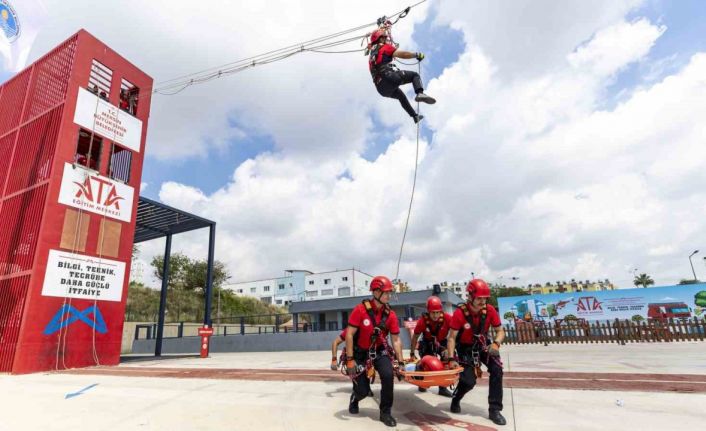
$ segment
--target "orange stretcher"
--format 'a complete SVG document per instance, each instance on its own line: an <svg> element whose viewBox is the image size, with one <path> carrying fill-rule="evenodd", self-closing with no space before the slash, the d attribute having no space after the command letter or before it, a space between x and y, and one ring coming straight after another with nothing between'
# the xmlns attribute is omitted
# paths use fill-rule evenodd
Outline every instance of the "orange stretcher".
<svg viewBox="0 0 706 431"><path fill-rule="evenodd" d="M463 367L458 367L453 369L438 371L412 371L400 370L400 373L408 383L427 389L436 386L446 387L454 385L458 383L460 373L463 371Z"/></svg>

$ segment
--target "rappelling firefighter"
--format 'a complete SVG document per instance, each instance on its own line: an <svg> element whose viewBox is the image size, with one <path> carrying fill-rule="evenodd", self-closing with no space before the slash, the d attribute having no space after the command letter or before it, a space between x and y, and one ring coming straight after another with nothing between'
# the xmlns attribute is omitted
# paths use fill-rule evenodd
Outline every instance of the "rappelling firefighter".
<svg viewBox="0 0 706 431"><path fill-rule="evenodd" d="M501 413L503 393L502 381L503 375L503 369L499 351L505 335L498 312L493 306L487 303L490 294L490 290L486 282L480 279L472 279L467 286L467 302L460 305L455 311L452 317L448 337L448 352L456 352L457 356L452 359L449 364L451 368L461 365L464 369L460 376L459 382L454 392L450 409L454 413L461 413L460 400L476 385L476 380L482 376L481 363L487 367L489 374L489 419L497 425L506 425L506 420ZM494 327L495 336L492 342L488 335L490 326Z"/></svg>
<svg viewBox="0 0 706 431"><path fill-rule="evenodd" d="M393 403L393 382L395 375L399 376L399 366L398 359L402 360L402 345L399 335L399 323L396 315L389 305L390 297L394 289L390 280L383 276L375 276L370 283L371 299L366 299L352 310L349 317L346 338L346 368L353 381L353 391L349 403L349 412L356 415L359 411L359 401L370 394L370 381L377 370L381 383L380 404L380 421L391 427L396 426L396 419L390 414ZM387 341L387 334L391 334L392 346Z"/></svg>
<svg viewBox="0 0 706 431"><path fill-rule="evenodd" d="M452 315L444 313L441 299L436 296L431 296L427 299L426 308L427 310L417 322L411 342L410 351L410 359L416 360L415 347L419 354L419 358L424 358L430 356L448 361L449 357L447 349L447 336ZM439 387L439 395L449 397L453 396L447 387ZM427 389L421 387L417 387L420 392L426 392Z"/></svg>
<svg viewBox="0 0 706 431"><path fill-rule="evenodd" d="M370 39L369 69L378 93L385 97L397 99L405 110L415 122L419 123L423 116L416 112L403 92L399 87L404 84L412 83L416 94L415 101L431 104L437 103L435 99L424 93L421 78L418 73L408 70L400 70L393 62L394 58L423 60L425 56L420 52L413 53L399 49L389 41L388 28L380 28L372 33Z"/></svg>

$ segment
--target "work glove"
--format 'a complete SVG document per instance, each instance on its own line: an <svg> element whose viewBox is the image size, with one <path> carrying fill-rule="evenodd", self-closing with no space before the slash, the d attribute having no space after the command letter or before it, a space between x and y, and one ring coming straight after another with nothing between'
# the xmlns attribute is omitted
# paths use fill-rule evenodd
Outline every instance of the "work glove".
<svg viewBox="0 0 706 431"><path fill-rule="evenodd" d="M332 357L331 362L330 369L334 371L338 369L338 362L336 357Z"/></svg>
<svg viewBox="0 0 706 431"><path fill-rule="evenodd" d="M425 57L425 55L423 53L419 52L417 52L415 56L415 57L418 61L422 61Z"/></svg>
<svg viewBox="0 0 706 431"><path fill-rule="evenodd" d="M398 378L398 382L402 380L402 376L400 372L400 363L399 361L395 359L396 360L392 360L393 371L397 377Z"/></svg>
<svg viewBox="0 0 706 431"><path fill-rule="evenodd" d="M491 356L498 356L500 355L499 348L500 350L500 345L495 342L494 342L488 346L487 351L488 355Z"/></svg>
<svg viewBox="0 0 706 431"><path fill-rule="evenodd" d="M441 358L443 362L448 362L449 358L448 351L446 350L442 350L440 354Z"/></svg>
<svg viewBox="0 0 706 431"><path fill-rule="evenodd" d="M357 365L354 359L349 359L346 364L347 371L349 375L353 375L357 374Z"/></svg>

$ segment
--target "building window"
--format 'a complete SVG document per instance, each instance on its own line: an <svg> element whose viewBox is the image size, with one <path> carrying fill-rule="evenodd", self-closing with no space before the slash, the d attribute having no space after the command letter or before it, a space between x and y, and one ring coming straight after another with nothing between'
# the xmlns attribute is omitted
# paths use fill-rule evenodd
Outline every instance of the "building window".
<svg viewBox="0 0 706 431"><path fill-rule="evenodd" d="M347 276L343 276L345 277L342 277L342 281L348 281L348 277Z"/></svg>
<svg viewBox="0 0 706 431"><path fill-rule="evenodd" d="M313 297L318 296L318 291L306 291L306 296L309 297Z"/></svg>
<svg viewBox="0 0 706 431"><path fill-rule="evenodd" d="M121 85L119 107L124 111L132 115L137 115L137 107L139 96L139 88L134 85L128 81L124 79L122 79Z"/></svg>
<svg viewBox="0 0 706 431"><path fill-rule="evenodd" d="M243 289L238 289L237 292L242 294L243 293Z"/></svg>
<svg viewBox="0 0 706 431"><path fill-rule="evenodd" d="M324 279L324 284L327 285L331 283L331 279Z"/></svg>
<svg viewBox="0 0 706 431"><path fill-rule="evenodd" d="M252 293L256 293L257 289L256 291L256 287L252 287L251 289L250 287L250 292Z"/></svg>
<svg viewBox="0 0 706 431"><path fill-rule="evenodd" d="M324 296L328 296L333 295L333 289L324 289L321 291L321 295Z"/></svg>
<svg viewBox="0 0 706 431"><path fill-rule="evenodd" d="M109 98L113 71L101 63L94 59L92 62L89 78L89 90L105 100Z"/></svg>
<svg viewBox="0 0 706 431"><path fill-rule="evenodd" d="M270 290L270 286L264 286L263 290L265 291L263 292L269 292Z"/></svg>
<svg viewBox="0 0 706 431"><path fill-rule="evenodd" d="M283 304L282 303L282 300L276 300L276 304L279 305Z"/></svg>
<svg viewBox="0 0 706 431"><path fill-rule="evenodd" d="M369 284L369 280L366 280L365 282L365 286L368 286Z"/></svg>
<svg viewBox="0 0 706 431"><path fill-rule="evenodd" d="M272 297L262 297L260 300L264 303L268 304L272 304Z"/></svg>
<svg viewBox="0 0 706 431"><path fill-rule="evenodd" d="M109 172L109 176L114 179L127 183L129 182L131 165L132 153L130 150L121 147L113 143L110 159Z"/></svg>
<svg viewBox="0 0 706 431"><path fill-rule="evenodd" d="M308 284L310 285L314 285L314 280L309 280Z"/></svg>
<svg viewBox="0 0 706 431"><path fill-rule="evenodd" d="M338 289L338 295L339 297L350 296L350 287L343 287Z"/></svg>
<svg viewBox="0 0 706 431"><path fill-rule="evenodd" d="M102 138L82 128L79 131L76 153L74 157L74 163L84 166L97 171L100 167L100 156L103 142Z"/></svg>
<svg viewBox="0 0 706 431"><path fill-rule="evenodd" d="M289 287L292 287L294 285L291 283L289 283Z"/></svg>
<svg viewBox="0 0 706 431"><path fill-rule="evenodd" d="M279 286L278 286L280 290L284 290L285 286L284 284L279 284Z"/></svg>

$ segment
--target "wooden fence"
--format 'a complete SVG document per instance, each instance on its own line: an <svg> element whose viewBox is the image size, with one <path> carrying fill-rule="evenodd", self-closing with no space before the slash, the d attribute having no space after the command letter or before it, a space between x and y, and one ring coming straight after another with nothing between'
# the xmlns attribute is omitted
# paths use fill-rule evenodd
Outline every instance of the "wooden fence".
<svg viewBox="0 0 706 431"><path fill-rule="evenodd" d="M515 326L505 325L506 334L505 343L512 344L586 343L617 343L621 344L639 342L702 341L706 339L706 321L695 318L693 320L665 319L651 319L647 321L637 322L626 320L578 322L564 321L560 324L541 323L543 324L519 322Z"/></svg>

